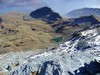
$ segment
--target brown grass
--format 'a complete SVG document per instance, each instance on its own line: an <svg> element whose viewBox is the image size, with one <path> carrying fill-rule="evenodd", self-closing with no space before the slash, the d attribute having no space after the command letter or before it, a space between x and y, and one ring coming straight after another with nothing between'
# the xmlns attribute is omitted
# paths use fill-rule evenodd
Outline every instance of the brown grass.
<svg viewBox="0 0 100 75"><path fill-rule="evenodd" d="M25 14L14 13L12 14L8 14L2 15L2 17L4 20L5 21L1 24L3 25L5 29L17 30L19 32L12 34L11 33L5 34L0 34L0 53L4 53L14 51L24 51L32 49L40 49L47 48L49 45L54 44L52 41L50 41L53 37L57 36L60 34L55 34L54 31L54 29L49 25L44 22L39 20L35 20L25 21L24 22L23 17Z"/></svg>

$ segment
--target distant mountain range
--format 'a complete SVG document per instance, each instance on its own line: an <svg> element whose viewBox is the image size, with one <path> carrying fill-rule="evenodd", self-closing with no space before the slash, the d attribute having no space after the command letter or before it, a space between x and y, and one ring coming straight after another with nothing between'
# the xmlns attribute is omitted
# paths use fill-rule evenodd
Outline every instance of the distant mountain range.
<svg viewBox="0 0 100 75"><path fill-rule="evenodd" d="M71 20L67 19L61 18L63 17L59 15L59 13L54 12L51 8L47 7L43 7L38 9L34 11L33 11L29 14L31 18L32 17L34 19L38 19L43 21L49 24L51 24L51 25L54 29L56 33L62 33L67 34L68 32L73 33L73 32L81 30L83 28L85 28L81 26L86 26L84 27L89 26L93 25L93 26L97 24L100 24L100 18L98 16L89 14L88 12L89 12L91 11L87 9L87 10L88 15L84 16L80 14L81 16L82 17L74 18L69 19ZM93 9L90 10L93 11ZM70 26L69 28L67 27ZM70 31L71 30L73 31Z"/></svg>
<svg viewBox="0 0 100 75"><path fill-rule="evenodd" d="M66 14L65 15L65 16L70 18L74 18L82 16L86 16L93 15L100 16L100 9L98 8L84 8L80 9L77 9L70 12Z"/></svg>

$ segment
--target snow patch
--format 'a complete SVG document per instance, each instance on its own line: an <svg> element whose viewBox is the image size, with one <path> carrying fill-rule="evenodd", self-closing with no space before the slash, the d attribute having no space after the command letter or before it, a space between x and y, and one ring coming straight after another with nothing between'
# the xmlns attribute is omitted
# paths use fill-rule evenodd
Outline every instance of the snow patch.
<svg viewBox="0 0 100 75"><path fill-rule="evenodd" d="M10 65L12 69L11 71L7 71L10 73L7 75L29 75L33 73L33 72L38 70L39 71L39 75L68 75L73 74L75 75L75 70L77 70L77 72L81 72L77 69L79 69L79 67L83 67L85 63L89 64L91 61L98 60L100 59L100 35L99 35L97 30L91 29L93 30L89 30L80 32L81 34L81 36L77 38L75 37L71 40L68 41L63 44L60 44L58 48L57 49L48 51L48 50L42 53L36 53L38 54L28 51L30 52L25 52L17 53L13 55L14 54L7 54L3 56L0 59L2 59L6 58L6 60L4 61L3 59L1 63L0 61L0 66L4 68L2 64L3 64L6 65ZM12 67L11 63L16 63L18 60L19 65L16 67ZM6 61L7 61L7 63L5 64L3 63ZM6 68L5 69L6 71Z"/></svg>

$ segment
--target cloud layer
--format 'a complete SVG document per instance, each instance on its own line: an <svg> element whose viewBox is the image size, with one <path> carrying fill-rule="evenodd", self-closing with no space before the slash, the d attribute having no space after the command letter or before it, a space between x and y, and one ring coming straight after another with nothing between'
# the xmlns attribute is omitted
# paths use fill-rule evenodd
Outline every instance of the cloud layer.
<svg viewBox="0 0 100 75"><path fill-rule="evenodd" d="M41 0L0 0L0 5L1 13L3 11L7 11L5 10L10 11L12 10L13 11L19 10L20 12L20 10L23 11L33 10L40 7L44 6L46 4Z"/></svg>
<svg viewBox="0 0 100 75"><path fill-rule="evenodd" d="M0 0L0 7L1 11L8 11L15 10L13 11L17 10L26 11L31 11L40 7L42 7L46 5L50 7L55 11L63 15L64 14L65 14L70 11L76 9L87 7L96 8L100 8L100 1L98 0Z"/></svg>
<svg viewBox="0 0 100 75"><path fill-rule="evenodd" d="M0 0L0 13L5 13L13 11L17 12L15 11L20 12L18 11L23 12L30 12L38 8L42 7L46 5L43 1L44 0Z"/></svg>
<svg viewBox="0 0 100 75"><path fill-rule="evenodd" d="M35 5L33 4L38 5L43 3L43 1L41 0L0 0L0 4L2 8L5 4L5 6L12 5L16 5L14 6L19 5L21 6L22 5L32 4Z"/></svg>

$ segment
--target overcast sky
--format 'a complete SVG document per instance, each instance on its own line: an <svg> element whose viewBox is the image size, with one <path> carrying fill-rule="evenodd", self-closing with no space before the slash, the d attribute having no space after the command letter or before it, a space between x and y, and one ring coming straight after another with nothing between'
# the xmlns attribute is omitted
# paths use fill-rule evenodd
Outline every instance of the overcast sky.
<svg viewBox="0 0 100 75"><path fill-rule="evenodd" d="M30 11L29 12L35 9L45 6L47 6L51 7L54 11L56 11L61 14L64 14L72 10L76 9L89 7L90 8L100 8L100 0L0 0L0 12L15 11L28 11L26 12Z"/></svg>

